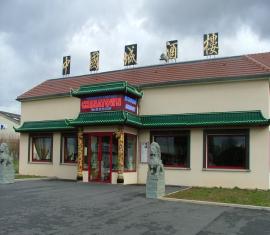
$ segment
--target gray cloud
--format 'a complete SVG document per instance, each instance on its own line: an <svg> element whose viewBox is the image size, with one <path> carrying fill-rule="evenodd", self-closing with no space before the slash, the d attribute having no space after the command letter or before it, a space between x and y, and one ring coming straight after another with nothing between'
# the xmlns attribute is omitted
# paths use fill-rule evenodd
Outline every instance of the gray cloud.
<svg viewBox="0 0 270 235"><path fill-rule="evenodd" d="M197 59L202 52L194 53L201 47L202 33L219 31L223 39L233 38L243 26L249 27L253 33L265 42L269 41L270 27L268 20L268 14L270 10L270 2L266 0L228 0L224 1L210 0L169 0L165 2L161 0L140 0L136 1L114 0L98 1L78 0L74 1L60 0L48 0L44 1L28 0L2 0L0 7L0 75L1 86L0 99L0 109L15 110L19 111L19 106L15 99L18 95L45 80L61 76L61 61L63 55L72 54L72 75L77 75L88 72L88 54L90 50L101 49L101 70L116 69L122 68L122 58L123 48L126 43L138 43L138 56L140 65L146 65L159 63L158 58L164 47L166 40L177 39L184 44L180 51L185 55L181 58L187 58L186 50L189 54L189 58ZM188 51L188 45L196 49ZM238 41L236 45L242 45Z"/></svg>
<svg viewBox="0 0 270 235"><path fill-rule="evenodd" d="M106 4L98 4L99 1L75 0L77 1L53 0L40 1L32 0L11 0L1 1L0 14L0 51L2 54L0 57L0 64L1 80L2 84L6 84L4 89L3 85L0 94L0 107L5 107L9 108L9 105L14 105L16 96L47 79L59 76L61 69L61 57L67 53L67 48L73 35L80 30L83 25L90 19L102 26L103 24L107 28L111 29L122 20L122 1L118 1L119 5L114 1L106 1Z"/></svg>
<svg viewBox="0 0 270 235"><path fill-rule="evenodd" d="M1 31L11 34L10 43L19 53L24 53L25 57L37 52L41 55L53 56L61 52L68 42L70 38L70 36L80 29L80 28L90 17L101 24L105 23L108 27L112 26L121 19L121 14L117 13L121 11L121 7L116 6L114 1L106 1L106 7L101 4L97 4L98 1L93 1L79 0L75 1L55 0L38 1L34 0L16 0L14 1L5 1L3 7L1 4L0 13L0 31Z"/></svg>
<svg viewBox="0 0 270 235"><path fill-rule="evenodd" d="M214 32L219 31L226 35L233 35L243 25L248 25L257 33L261 36L270 37L270 26L268 22L268 13L270 10L270 2L267 0L260 0L256 1L252 0L228 0L224 1L210 0L203 0L199 1L195 0L183 1L184 0L176 1L168 0L165 5L163 1L148 0L144 2L143 9L144 9L143 14L147 15L148 19L147 25L144 26L150 30L154 30L161 35L167 34L168 35L175 34L175 32L181 32L182 37L189 36L196 36L208 32Z"/></svg>

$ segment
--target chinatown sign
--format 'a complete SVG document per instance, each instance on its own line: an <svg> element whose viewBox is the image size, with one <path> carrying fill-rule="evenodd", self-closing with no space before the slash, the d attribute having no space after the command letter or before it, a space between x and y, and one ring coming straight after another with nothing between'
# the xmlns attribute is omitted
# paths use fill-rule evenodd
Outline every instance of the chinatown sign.
<svg viewBox="0 0 270 235"><path fill-rule="evenodd" d="M105 96L99 96L83 98L81 100L81 112L95 112L106 111L123 110L131 112L136 114L137 112L137 99L124 95L107 95Z"/></svg>

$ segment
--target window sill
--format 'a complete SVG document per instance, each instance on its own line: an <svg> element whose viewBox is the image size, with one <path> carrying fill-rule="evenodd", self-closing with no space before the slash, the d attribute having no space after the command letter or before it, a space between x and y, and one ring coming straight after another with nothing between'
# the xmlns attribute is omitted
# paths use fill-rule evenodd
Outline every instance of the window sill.
<svg viewBox="0 0 270 235"><path fill-rule="evenodd" d="M28 164L42 164L49 165L53 165L53 162L39 161L35 161L31 162L28 162Z"/></svg>
<svg viewBox="0 0 270 235"><path fill-rule="evenodd" d="M249 169L233 169L217 168L203 168L202 171L206 171L221 172L251 172L251 170Z"/></svg>
<svg viewBox="0 0 270 235"><path fill-rule="evenodd" d="M187 167L174 167L164 166L164 169L167 170L191 170L191 168Z"/></svg>
<svg viewBox="0 0 270 235"><path fill-rule="evenodd" d="M76 163L60 163L60 165L67 166L76 166L78 164Z"/></svg>
<svg viewBox="0 0 270 235"><path fill-rule="evenodd" d="M128 170L130 171L127 170L122 171L125 173L133 173L138 171L136 170ZM112 173L118 173L118 170L112 170Z"/></svg>

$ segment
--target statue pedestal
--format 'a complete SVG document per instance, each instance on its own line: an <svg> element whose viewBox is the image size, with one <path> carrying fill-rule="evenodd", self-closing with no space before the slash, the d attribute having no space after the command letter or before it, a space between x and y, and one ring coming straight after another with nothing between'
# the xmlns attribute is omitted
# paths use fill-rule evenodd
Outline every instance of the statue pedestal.
<svg viewBox="0 0 270 235"><path fill-rule="evenodd" d="M14 175L15 175L14 173L13 164L11 165L10 163L10 166L6 166L4 167L0 166L0 184L7 184L14 183Z"/></svg>
<svg viewBox="0 0 270 235"><path fill-rule="evenodd" d="M149 171L147 176L146 191L146 198L157 198L161 197L165 195L165 181L164 172L160 173L157 175L152 175Z"/></svg>
<svg viewBox="0 0 270 235"><path fill-rule="evenodd" d="M11 155L10 157L8 145L6 143L2 143L0 146L0 184L5 184L14 183L14 179L15 175L13 164L13 159Z"/></svg>

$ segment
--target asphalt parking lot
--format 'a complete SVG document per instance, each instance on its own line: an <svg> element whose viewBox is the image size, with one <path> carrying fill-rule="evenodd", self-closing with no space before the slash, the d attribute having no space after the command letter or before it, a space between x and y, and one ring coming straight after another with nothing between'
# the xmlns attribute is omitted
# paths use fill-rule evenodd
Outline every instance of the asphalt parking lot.
<svg viewBox="0 0 270 235"><path fill-rule="evenodd" d="M6 235L9 234L23 235L40 234L145 234L149 235L154 234L183 234L188 235L197 234L201 235L208 234L241 234L245 235L252 234L270 234L270 211L245 209L237 208L208 205L204 205L148 199L145 198L145 187L133 185L129 186L104 184L87 184L74 182L43 180L36 181L27 181L6 185L0 185L0 234ZM167 188L170 192L175 188Z"/></svg>

